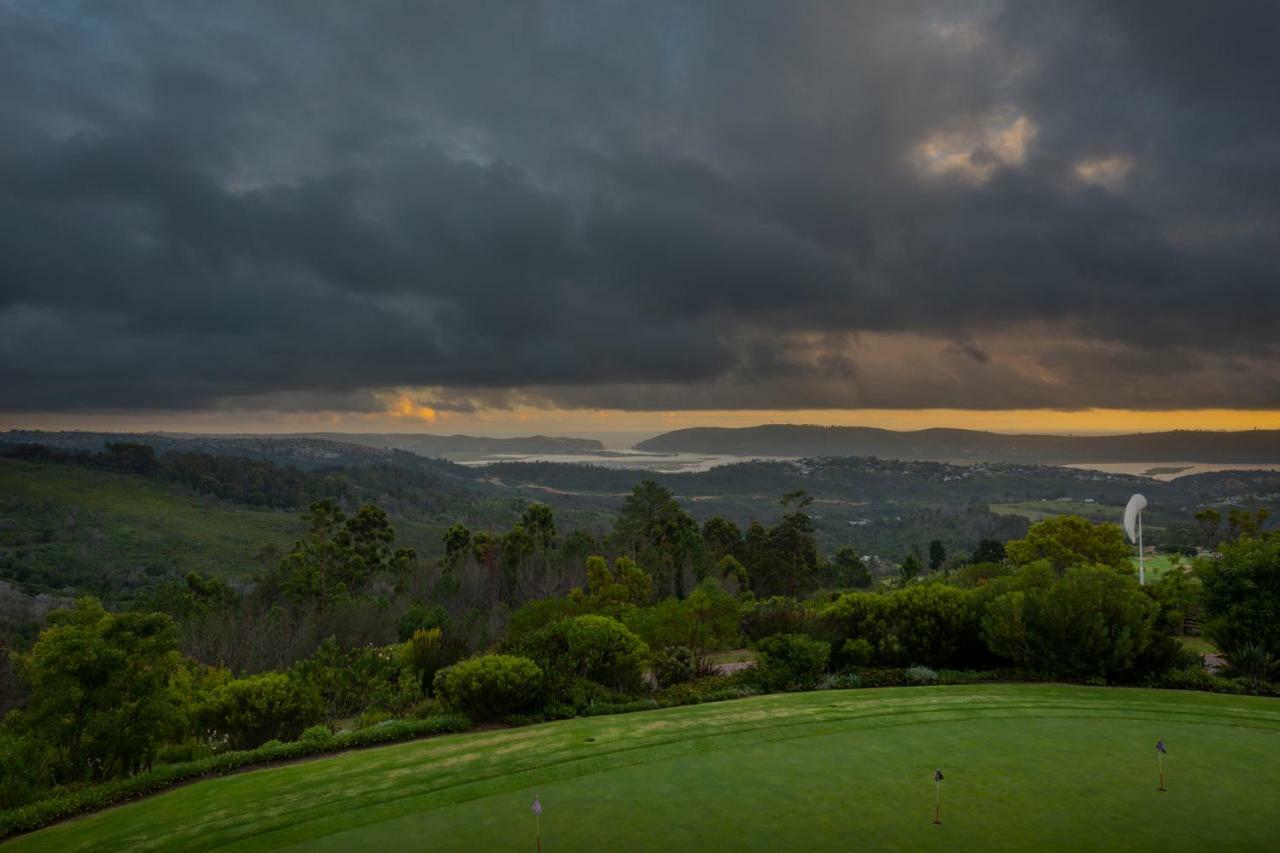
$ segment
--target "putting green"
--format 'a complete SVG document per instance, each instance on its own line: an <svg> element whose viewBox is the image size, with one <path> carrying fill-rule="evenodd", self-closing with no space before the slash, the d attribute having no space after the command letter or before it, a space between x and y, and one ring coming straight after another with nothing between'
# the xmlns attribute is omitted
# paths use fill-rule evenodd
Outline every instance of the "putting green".
<svg viewBox="0 0 1280 853"><path fill-rule="evenodd" d="M545 852L627 850L1214 849L1261 849L1274 845L1276 806L1280 801L1280 701L1179 692L1032 685L841 691L765 696L746 700L439 738L210 780L13 840L12 849L271 848L294 846L301 850L534 850L534 819L528 808L535 792L543 800L542 839ZM1167 741L1168 792L1157 792L1156 739ZM933 825L935 765L944 770L942 826Z"/></svg>

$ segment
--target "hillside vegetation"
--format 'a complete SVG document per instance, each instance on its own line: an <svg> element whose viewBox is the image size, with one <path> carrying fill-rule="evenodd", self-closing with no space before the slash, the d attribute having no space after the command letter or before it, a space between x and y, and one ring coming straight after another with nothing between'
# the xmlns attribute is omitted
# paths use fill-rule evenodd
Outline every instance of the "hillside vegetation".
<svg viewBox="0 0 1280 853"><path fill-rule="evenodd" d="M645 451L777 456L873 456L896 459L948 461L999 461L1024 463L1157 462L1280 463L1280 430L1256 430L1233 432L1192 431L1188 430L1110 436L1016 435L970 430L940 428L903 432L865 427L820 426L787 424L737 428L711 427L690 428L669 432L639 443L636 448Z"/></svg>
<svg viewBox="0 0 1280 853"><path fill-rule="evenodd" d="M36 463L0 458L0 574L33 590L128 591L193 571L226 580L249 580L262 572L265 554L285 552L305 528L298 512L258 509L197 494L137 477L85 466ZM439 552L443 527L405 521L397 525L403 541L427 554Z"/></svg>

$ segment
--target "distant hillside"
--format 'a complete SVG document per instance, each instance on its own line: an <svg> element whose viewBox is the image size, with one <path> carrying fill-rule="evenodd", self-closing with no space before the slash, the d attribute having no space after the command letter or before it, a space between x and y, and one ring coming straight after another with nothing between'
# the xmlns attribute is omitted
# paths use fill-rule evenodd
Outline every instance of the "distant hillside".
<svg viewBox="0 0 1280 853"><path fill-rule="evenodd" d="M70 464L38 463L0 457L0 580L19 584L33 592L89 591L111 598L129 594L161 580L173 580L192 570L230 580L247 580L262 571L264 545L285 551L305 530L300 512L255 508L198 495L184 489L119 473ZM392 517L397 541L431 557L439 553L446 523Z"/></svg>
<svg viewBox="0 0 1280 853"><path fill-rule="evenodd" d="M872 456L889 459L949 461L999 461L1042 464L1179 461L1205 463L1280 463L1280 429L1233 432L1181 431L1111 436L1011 435L980 431L941 429L901 432L865 427L830 427L803 425L765 425L746 428L691 428L666 433L637 444L637 449L652 452L682 452L752 456Z"/></svg>
<svg viewBox="0 0 1280 853"><path fill-rule="evenodd" d="M497 455L594 453L604 450L601 442L593 439L542 436L494 438L459 435L314 433L261 435L247 434L123 433L67 431L13 430L0 434L0 444L38 444L68 450L102 451L107 442L132 442L149 444L161 452L172 450L238 455L298 465L302 467L345 466L386 463L394 451L409 452L425 457L460 459Z"/></svg>
<svg viewBox="0 0 1280 853"><path fill-rule="evenodd" d="M551 454L600 452L604 449L600 440L539 435L523 437L499 438L460 435L319 433L290 436L295 438L314 439L378 448L403 450L427 456L450 458L485 456L499 454Z"/></svg>

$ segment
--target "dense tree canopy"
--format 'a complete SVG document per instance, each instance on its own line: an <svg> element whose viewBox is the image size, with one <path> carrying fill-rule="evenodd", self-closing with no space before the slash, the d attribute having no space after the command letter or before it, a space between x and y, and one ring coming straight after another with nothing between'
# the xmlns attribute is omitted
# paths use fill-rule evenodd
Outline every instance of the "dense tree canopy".
<svg viewBox="0 0 1280 853"><path fill-rule="evenodd" d="M376 506L368 505L359 509L355 516L348 518L334 500L326 499L312 504L308 518L310 526L308 535L297 542L281 562L282 587L294 598L316 600L323 609L333 599L361 591L372 578L383 572L397 572L411 565L417 557L411 548L394 548L394 535L385 512Z"/></svg>
<svg viewBox="0 0 1280 853"><path fill-rule="evenodd" d="M1257 644L1267 653L1280 657L1280 534L1272 533L1259 538L1246 538L1223 546L1221 558L1198 561L1197 572L1203 584L1203 603L1207 619L1206 630L1222 649L1233 650L1247 644Z"/></svg>
<svg viewBox="0 0 1280 853"><path fill-rule="evenodd" d="M1133 548L1126 543L1122 530L1114 524L1093 523L1077 516L1059 516L1040 521L1030 527L1025 538L1008 542L1005 547L1009 559L1019 566L1024 566L1036 561L1045 560L1059 573L1071 567L1094 564L1107 566L1126 572L1130 570Z"/></svg>
<svg viewBox="0 0 1280 853"><path fill-rule="evenodd" d="M95 599L80 599L72 609L50 613L49 623L30 652L19 657L20 671L30 686L31 700L20 721L57 753L50 770L61 782L133 772L151 760L161 736L178 726L178 699L170 683L179 668L174 622L166 615L140 612L107 613Z"/></svg>

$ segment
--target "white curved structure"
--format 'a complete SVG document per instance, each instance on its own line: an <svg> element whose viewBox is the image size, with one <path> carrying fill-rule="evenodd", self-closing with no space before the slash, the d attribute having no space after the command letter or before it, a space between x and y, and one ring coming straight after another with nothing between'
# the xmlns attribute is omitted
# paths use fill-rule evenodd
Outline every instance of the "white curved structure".
<svg viewBox="0 0 1280 853"><path fill-rule="evenodd" d="M1148 505L1145 497L1140 494L1134 494L1129 500L1124 512L1123 525L1129 540L1137 545L1139 560L1139 579L1140 585L1145 585L1144 561L1142 539L1142 532L1141 513Z"/></svg>

